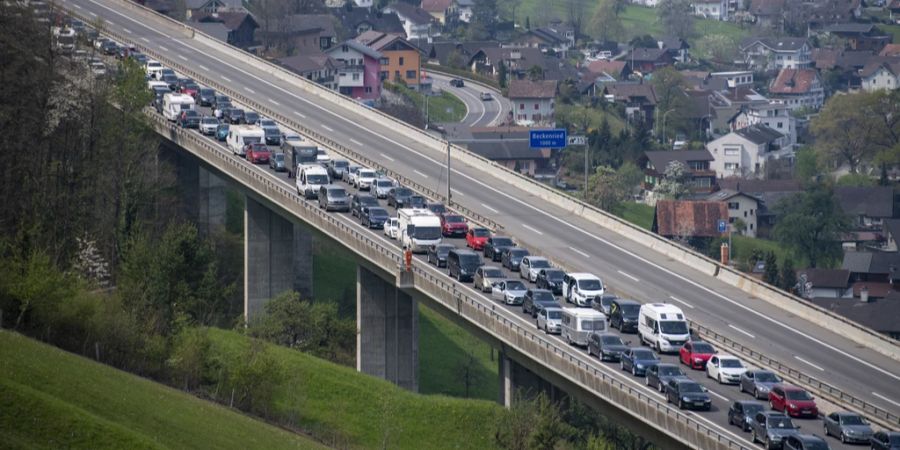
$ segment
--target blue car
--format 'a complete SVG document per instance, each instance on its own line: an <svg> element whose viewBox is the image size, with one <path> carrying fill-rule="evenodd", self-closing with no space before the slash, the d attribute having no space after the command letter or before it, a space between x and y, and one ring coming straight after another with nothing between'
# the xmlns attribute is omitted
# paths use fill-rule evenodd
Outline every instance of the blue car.
<svg viewBox="0 0 900 450"><path fill-rule="evenodd" d="M651 350L641 347L636 347L625 350L620 357L620 366L622 370L629 371L635 376L645 376L647 369L651 366L659 363L660 361L657 355Z"/></svg>
<svg viewBox="0 0 900 450"><path fill-rule="evenodd" d="M228 135L229 129L229 124L221 123L217 127L215 135L218 141L225 141Z"/></svg>

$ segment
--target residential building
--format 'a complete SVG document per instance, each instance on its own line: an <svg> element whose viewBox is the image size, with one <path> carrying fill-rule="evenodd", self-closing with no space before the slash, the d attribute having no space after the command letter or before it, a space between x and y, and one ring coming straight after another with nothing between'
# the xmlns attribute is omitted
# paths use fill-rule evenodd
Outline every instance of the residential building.
<svg viewBox="0 0 900 450"><path fill-rule="evenodd" d="M555 31L547 27L531 29L527 31L518 38L511 42L511 46L537 48L546 53L551 51L559 55L564 58L572 44L566 36Z"/></svg>
<svg viewBox="0 0 900 450"><path fill-rule="evenodd" d="M677 151L645 151L639 161L639 165L642 169L645 177L641 187L647 190L651 190L661 181L665 178L665 172L668 165L676 161L684 165L687 173L687 184L693 192L701 193L714 191L716 187L716 172L710 168L713 157L708 150L679 150ZM722 217L728 217L726 212Z"/></svg>
<svg viewBox="0 0 900 450"><path fill-rule="evenodd" d="M334 25L336 19L330 14L295 14L282 17L271 21L268 31L263 27L257 33L257 37L268 45L282 49L288 54L297 54L308 53L312 54L326 50L335 44L338 38Z"/></svg>
<svg viewBox="0 0 900 450"><path fill-rule="evenodd" d="M355 40L381 53L383 56L380 62L380 72L381 80L394 81L401 80L406 84L413 87L420 85L421 63L421 51L401 36L374 31L369 31L358 36Z"/></svg>
<svg viewBox="0 0 900 450"><path fill-rule="evenodd" d="M453 0L422 0L420 6L421 9L427 12L438 22L442 25L446 24L448 16L455 14L455 4Z"/></svg>
<svg viewBox="0 0 900 450"><path fill-rule="evenodd" d="M865 301L860 297L860 301L843 299L815 298L810 300L820 307L826 309L868 328L872 329L894 339L900 339L900 320L896 320L900 315L900 294L894 289L886 292L883 298L874 298L867 295Z"/></svg>
<svg viewBox="0 0 900 450"><path fill-rule="evenodd" d="M778 221L776 206L781 202L802 192L799 182L792 180L771 180L745 179L736 177L718 179L718 184L722 189L735 191L755 197L759 201L756 214L757 218L757 237L768 237L772 228Z"/></svg>
<svg viewBox="0 0 900 450"><path fill-rule="evenodd" d="M483 157L491 160L511 170L543 180L550 181L556 178L557 166L555 159L558 154L558 149L530 149L529 134L532 128L515 126L502 126L500 127L459 127L459 133L453 133L452 141Z"/></svg>
<svg viewBox="0 0 900 450"><path fill-rule="evenodd" d="M399 18L408 39L424 39L429 40L440 35L440 29L434 25L435 21L430 13L421 8L402 1L399 1L384 8L384 12L391 13L395 13Z"/></svg>
<svg viewBox="0 0 900 450"><path fill-rule="evenodd" d="M381 12L375 12L370 9L361 7L359 8L338 8L330 9L330 12L337 18L340 23L339 32L339 40L344 40L351 39L367 31L373 30L388 33L405 34L404 26L397 15L393 13Z"/></svg>
<svg viewBox="0 0 900 450"><path fill-rule="evenodd" d="M710 201L670 200L659 200L656 204L653 224L651 230L656 233L667 238L692 238L699 237L714 238L724 236L718 230L718 221L727 219L728 215L726 204L722 202Z"/></svg>
<svg viewBox="0 0 900 450"><path fill-rule="evenodd" d="M748 12L758 26L762 28L781 31L783 28L783 20L786 0L750 0L750 4Z"/></svg>
<svg viewBox="0 0 900 450"><path fill-rule="evenodd" d="M781 143L781 150L770 153L770 157L775 159L786 158L793 158L798 136L797 125L797 119L790 112L789 106L776 102L767 100L763 102L756 102L748 104L742 107L740 112L734 115L729 121L729 126L732 132L755 125L763 125L775 130L785 136Z"/></svg>
<svg viewBox="0 0 900 450"><path fill-rule="evenodd" d="M629 64L631 72L639 72L643 74L649 74L660 68L673 65L675 60L673 53L666 49L656 48L633 48L622 60Z"/></svg>
<svg viewBox="0 0 900 450"><path fill-rule="evenodd" d="M809 268L797 271L798 287L798 294L802 297L809 299L814 298L853 298L853 291L850 285L850 271L846 269L831 269Z"/></svg>
<svg viewBox="0 0 900 450"><path fill-rule="evenodd" d="M703 18L723 21L728 19L728 0L696 0L692 2L693 14Z"/></svg>
<svg viewBox="0 0 900 450"><path fill-rule="evenodd" d="M786 68L805 68L811 66L811 47L805 38L753 38L745 39L740 46L740 50L744 58L744 62L749 69L758 71L775 70Z"/></svg>
<svg viewBox="0 0 900 450"><path fill-rule="evenodd" d="M343 64L338 73L338 89L340 93L356 99L371 100L379 98L381 94L381 82L380 65L383 55L379 52L354 40L349 40L336 45L325 51L327 55Z"/></svg>
<svg viewBox="0 0 900 450"><path fill-rule="evenodd" d="M500 64L505 65L510 79L526 77L529 70L536 65L545 69L546 61L545 55L538 49L532 48L491 47L483 47L474 53L469 61L468 65L473 72L494 77L498 77Z"/></svg>
<svg viewBox="0 0 900 450"><path fill-rule="evenodd" d="M607 102L623 105L625 108L626 117L631 121L638 120L643 121L647 127L652 129L654 125L654 115L658 101L652 84L648 83L620 82L613 82L609 83L605 83L599 91Z"/></svg>
<svg viewBox="0 0 900 450"><path fill-rule="evenodd" d="M893 57L900 56L900 44L890 43L883 48L878 52L878 56L889 57Z"/></svg>
<svg viewBox="0 0 900 450"><path fill-rule="evenodd" d="M752 177L761 177L765 174L764 167L769 157L770 152L779 150L784 135L762 124L758 124L739 129L706 144L707 149L713 157L711 168L722 177L729 177L734 176L747 178Z"/></svg>
<svg viewBox="0 0 900 450"><path fill-rule="evenodd" d="M554 127L555 123L554 117L555 109L555 100L558 82L550 80L537 81L523 80L510 80L507 95L512 105L514 121L517 125L530 127L541 126Z"/></svg>
<svg viewBox="0 0 900 450"><path fill-rule="evenodd" d="M685 63L690 60L690 56L689 52L690 46L685 40L677 37L665 36L657 39L657 44L659 48L667 51L672 54L673 58L676 62Z"/></svg>
<svg viewBox="0 0 900 450"><path fill-rule="evenodd" d="M329 89L338 91L338 74L341 68L343 67L341 63L321 52L304 54L280 58L276 61L282 66L312 81L322 85Z"/></svg>
<svg viewBox="0 0 900 450"><path fill-rule="evenodd" d="M787 106L789 111L802 110L818 110L824 103L824 89L816 69L807 68L803 69L782 69L774 80L769 85L769 96L773 101Z"/></svg>
<svg viewBox="0 0 900 450"><path fill-rule="evenodd" d="M871 59L860 72L861 85L862 89L868 92L886 89L891 90L900 88L900 57L884 57L878 56Z"/></svg>
<svg viewBox="0 0 900 450"><path fill-rule="evenodd" d="M883 298L891 294L900 279L900 253L894 252L845 251L841 268L850 271L850 285L853 290L853 296L863 301L867 301L874 298Z"/></svg>
<svg viewBox="0 0 900 450"><path fill-rule="evenodd" d="M192 21L194 17L208 15L221 12L242 12L246 13L247 11L243 6L241 0L186 0L185 5L185 20Z"/></svg>
<svg viewBox="0 0 900 450"><path fill-rule="evenodd" d="M882 229L884 219L890 219L894 217L894 201L893 188L888 186L864 187L845 187L839 186L834 188L834 194L843 211L850 216L856 229Z"/></svg>
<svg viewBox="0 0 900 450"><path fill-rule="evenodd" d="M841 23L828 24L818 30L818 34L825 37L830 36L835 36L840 38L845 41L848 49L853 50L870 50L876 53L886 46L891 41L893 37L882 32L872 23L861 23L847 22Z"/></svg>
<svg viewBox="0 0 900 450"><path fill-rule="evenodd" d="M255 32L259 26L251 14L245 11L235 11L233 12L219 12L209 13L203 12L192 15L191 20L191 25L221 41L240 48L246 48L254 45L255 40L254 38Z"/></svg>
<svg viewBox="0 0 900 450"><path fill-rule="evenodd" d="M454 0L456 8L456 13L460 21L467 23L470 22L473 15L473 9L475 4L474 0Z"/></svg>
<svg viewBox="0 0 900 450"><path fill-rule="evenodd" d="M456 41L434 42L429 43L425 41L420 40L413 42L422 49L427 58L429 63L434 64L459 68L464 68L470 66L473 55L479 50L483 48L500 48L500 43L492 41L470 41L466 42Z"/></svg>
<svg viewBox="0 0 900 450"><path fill-rule="evenodd" d="M727 205L728 219L732 232L750 237L755 238L758 230L757 215L759 208L759 199L751 195L737 191L728 189L721 189L705 197L704 201L723 202ZM740 228L738 224L744 225Z"/></svg>
<svg viewBox="0 0 900 450"><path fill-rule="evenodd" d="M605 79L610 79L613 81L621 81L627 78L630 73L627 63L625 61L617 60L598 60L591 62L585 67L590 77L602 77Z"/></svg>

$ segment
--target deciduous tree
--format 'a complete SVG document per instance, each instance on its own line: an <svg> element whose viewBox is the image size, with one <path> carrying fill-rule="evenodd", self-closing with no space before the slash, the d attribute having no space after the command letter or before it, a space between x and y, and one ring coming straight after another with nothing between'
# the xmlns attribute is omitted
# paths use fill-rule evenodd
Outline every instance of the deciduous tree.
<svg viewBox="0 0 900 450"><path fill-rule="evenodd" d="M840 235L849 228L849 221L834 197L833 192L829 187L817 185L802 193L785 199L775 207L779 220L773 231L774 237L786 248L793 250L797 256L806 258L811 268L830 262L841 256Z"/></svg>

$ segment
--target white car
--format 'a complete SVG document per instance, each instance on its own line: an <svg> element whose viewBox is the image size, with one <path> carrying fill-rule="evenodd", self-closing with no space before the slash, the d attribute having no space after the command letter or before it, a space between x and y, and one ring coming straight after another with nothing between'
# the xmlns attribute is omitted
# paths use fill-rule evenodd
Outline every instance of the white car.
<svg viewBox="0 0 900 450"><path fill-rule="evenodd" d="M219 123L219 122L216 118L209 116L205 116L201 118L199 128L200 132L205 135L213 135L216 133Z"/></svg>
<svg viewBox="0 0 900 450"><path fill-rule="evenodd" d="M158 61L152 60L148 60L145 69L147 73L151 78L158 79L163 69L162 64Z"/></svg>
<svg viewBox="0 0 900 450"><path fill-rule="evenodd" d="M399 186L399 183L392 179L388 178L379 178L375 180L373 187L374 194L378 199L387 198L390 191L392 189Z"/></svg>
<svg viewBox="0 0 900 450"><path fill-rule="evenodd" d="M490 293L493 299L502 301L508 305L520 305L524 302L524 297L527 291L527 287L522 281L514 279L507 279L495 282Z"/></svg>
<svg viewBox="0 0 900 450"><path fill-rule="evenodd" d="M562 316L562 308L548 307L550 308L541 308L537 315L536 324L537 328L544 331L549 334L561 334Z"/></svg>
<svg viewBox="0 0 900 450"><path fill-rule="evenodd" d="M738 384L743 373L747 371L747 367L743 365L740 359L734 356L724 354L718 355L712 356L707 363L707 376L716 380L721 384Z"/></svg>
<svg viewBox="0 0 900 450"><path fill-rule="evenodd" d="M325 150L321 148L318 148L317 153L317 162L323 166L330 161L331 161L331 158Z"/></svg>
<svg viewBox="0 0 900 450"><path fill-rule="evenodd" d="M355 187L361 190L369 190L375 181L377 175L375 171L371 169L360 169L354 176L353 183Z"/></svg>
<svg viewBox="0 0 900 450"><path fill-rule="evenodd" d="M384 234L389 237L393 239L397 239L399 235L399 219L395 217L387 219L384 224Z"/></svg>
<svg viewBox="0 0 900 450"><path fill-rule="evenodd" d="M540 270L552 268L552 266L547 258L529 255L529 256L524 257L520 263L520 277L531 282L536 282Z"/></svg>

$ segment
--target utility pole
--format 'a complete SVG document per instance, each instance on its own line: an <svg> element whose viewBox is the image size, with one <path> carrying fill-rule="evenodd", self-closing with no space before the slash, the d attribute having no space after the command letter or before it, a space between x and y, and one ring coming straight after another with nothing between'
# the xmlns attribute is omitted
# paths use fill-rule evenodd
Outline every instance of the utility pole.
<svg viewBox="0 0 900 450"><path fill-rule="evenodd" d="M451 144L449 140L447 140L447 206L449 207L452 205L451 190Z"/></svg>

